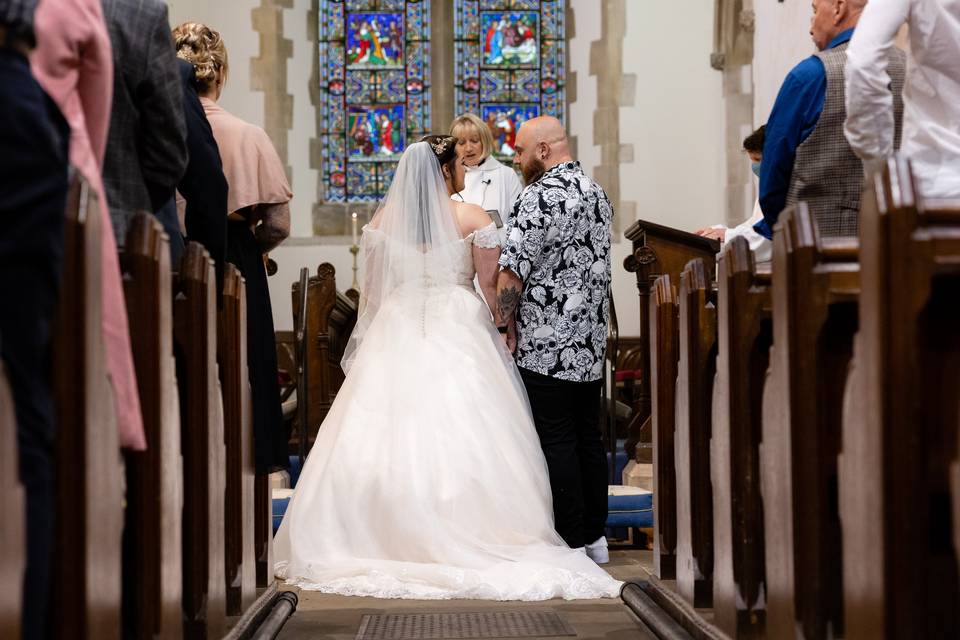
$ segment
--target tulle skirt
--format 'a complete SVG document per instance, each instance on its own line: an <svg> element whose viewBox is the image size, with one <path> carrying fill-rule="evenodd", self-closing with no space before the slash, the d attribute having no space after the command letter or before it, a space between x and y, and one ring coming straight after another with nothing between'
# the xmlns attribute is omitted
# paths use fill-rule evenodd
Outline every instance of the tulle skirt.
<svg viewBox="0 0 960 640"><path fill-rule="evenodd" d="M552 504L547 469L520 377L480 298L466 286L451 286L392 295L377 314L308 457L275 542L277 576L304 589L381 598L527 600L615 597L621 585L580 551L568 548L553 528Z"/></svg>

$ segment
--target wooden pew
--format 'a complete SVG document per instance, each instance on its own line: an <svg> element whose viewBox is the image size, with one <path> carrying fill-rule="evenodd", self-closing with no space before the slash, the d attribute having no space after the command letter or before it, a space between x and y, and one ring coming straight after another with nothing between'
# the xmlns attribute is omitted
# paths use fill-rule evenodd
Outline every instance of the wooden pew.
<svg viewBox="0 0 960 640"><path fill-rule="evenodd" d="M843 636L841 535L838 508L837 462L840 451L843 394L858 320L859 271L857 238L819 238L814 219L803 202L782 213L774 237L773 287L774 339L764 403L761 471L766 549L767 632L769 637L827 638Z"/></svg>
<svg viewBox="0 0 960 640"><path fill-rule="evenodd" d="M706 272L712 276L715 270L716 254L721 250L719 241L645 221L639 220L626 230L625 237L632 242L632 253L624 261L624 269L636 274L639 295L640 321L640 367L642 371L638 394L637 412L625 448L639 455L648 449L636 446L641 440L641 433L652 433L652 428L649 422L652 406L651 395L652 383L650 378L652 345L650 329L650 296L654 281L662 274L669 274L673 283L679 283L681 272L689 261L696 258L702 258ZM651 462L637 458L639 462Z"/></svg>
<svg viewBox="0 0 960 640"><path fill-rule="evenodd" d="M226 604L225 588L224 515L225 465L223 415L216 357L217 338L216 325L215 279L212 262L204 249L196 243L187 243L177 283L174 307L174 324L181 411L181 440L184 470L183 553L183 607L184 637L189 638L218 638L223 635Z"/></svg>
<svg viewBox="0 0 960 640"><path fill-rule="evenodd" d="M711 407L716 368L717 340L716 310L711 289L711 279L701 258L688 263L681 275L679 298L679 366L676 387L676 419L675 430L677 521L677 558L676 575L678 592L695 607L710 607L712 602L713 572L713 503L710 470Z"/></svg>
<svg viewBox="0 0 960 640"><path fill-rule="evenodd" d="M718 263L718 354L713 409L711 455L714 519L714 579L713 600L715 624L731 636L741 638L762 637L765 620L765 583L763 510L760 492L759 463L762 393L772 339L770 312L770 272L758 273L748 243L742 238L735 238L725 246Z"/></svg>
<svg viewBox="0 0 960 640"><path fill-rule="evenodd" d="M929 204L917 192L915 179L905 158L892 157L879 173L869 176L863 197L860 222L860 328L855 340L853 365L845 395L840 470L843 549L845 637L850 640L960 637L960 586L958 578L958 477L958 418L957 382L960 377L960 329L955 308L960 290L960 202Z"/></svg>
<svg viewBox="0 0 960 640"><path fill-rule="evenodd" d="M650 375L652 392L653 464L654 536L654 571L660 579L674 579L676 574L677 516L677 501L675 445L675 407L678 358L678 320L677 295L669 274L663 274L655 280L650 301L650 334L653 338L650 362Z"/></svg>
<svg viewBox="0 0 960 640"><path fill-rule="evenodd" d="M269 475L261 474L254 477L254 509L255 513L254 528L254 551L256 582L257 588L267 588L274 582L274 566L272 540L273 536L272 521L272 499Z"/></svg>
<svg viewBox="0 0 960 640"><path fill-rule="evenodd" d="M226 474L224 507L226 611L228 615L239 615L254 602L256 591L256 577L254 531L255 524L254 509L254 461L251 393L248 374L245 285L244 280L235 265L227 264L224 271L223 304L218 313L217 354L223 398L223 423L226 460Z"/></svg>
<svg viewBox="0 0 960 640"><path fill-rule="evenodd" d="M0 361L0 514L4 514L0 520L0 637L19 638L21 631L21 616L23 583L26 553L25 542L25 506L23 489L20 483L18 470L17 425L12 394L5 369Z"/></svg>
<svg viewBox="0 0 960 640"><path fill-rule="evenodd" d="M145 452L126 452L127 508L125 517L126 539L124 578L129 599L124 602L125 626L138 638L180 638L182 630L182 576L181 525L183 502L180 413L173 345L172 287L168 239L158 221L150 215L140 215L133 220L127 235L125 252L121 256L130 333L147 445Z"/></svg>
<svg viewBox="0 0 960 640"><path fill-rule="evenodd" d="M613 348L613 341L608 339L607 349L608 357L615 357L615 399L630 407L631 413L624 425L618 419L617 438L625 438L624 451L629 463L643 457L647 463L652 462L651 452L652 440L648 434L642 434L642 428L649 415L640 416L639 392L641 380L644 374L641 368L642 351L639 344L640 340L639 336L618 336L619 351L615 352ZM637 452L640 442L639 434L644 437L647 451ZM621 482L621 478L617 478L616 482Z"/></svg>
<svg viewBox="0 0 960 640"><path fill-rule="evenodd" d="M308 282L307 300L306 355L305 367L307 371L308 391L308 450L311 445L344 379L344 374L340 366L340 361L357 318L358 298L356 291L339 292L336 287L335 269L330 263L323 263L318 267L316 276L311 276ZM292 294L294 326L298 326L300 299L298 281L292 285ZM299 428L295 428L290 444L291 455L299 452Z"/></svg>
<svg viewBox="0 0 960 640"><path fill-rule="evenodd" d="M123 520L122 476L116 420L106 369L101 329L101 205L89 184L78 178L71 185L67 200L64 246L64 271L54 337L54 385L57 408L56 466L57 472L57 518L52 579L54 590L51 610L55 638L118 639L120 630L121 576L121 539Z"/></svg>

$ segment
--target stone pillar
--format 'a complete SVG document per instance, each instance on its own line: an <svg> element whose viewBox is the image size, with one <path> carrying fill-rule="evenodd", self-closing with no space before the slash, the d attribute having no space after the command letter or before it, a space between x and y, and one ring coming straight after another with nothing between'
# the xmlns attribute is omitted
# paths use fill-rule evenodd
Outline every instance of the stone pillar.
<svg viewBox="0 0 960 640"><path fill-rule="evenodd" d="M250 75L251 89L262 91L264 95L264 129L273 143L284 165L288 180L292 183L292 172L289 164L288 135L293 123L293 96L288 92L287 79L287 62L293 55L293 42L283 35L283 10L293 8L293 0L262 0L260 6L252 10L252 22L254 29L259 34L260 56L251 60Z"/></svg>
<svg viewBox="0 0 960 640"><path fill-rule="evenodd" d="M636 203L620 201L620 164L633 163L634 151L632 144L620 144L620 108L633 106L636 93L636 75L623 73L623 44L626 26L626 0L602 0L602 26L601 39L591 43L590 75L596 76L599 89L593 123L593 143L601 148L601 164L593 169L593 177L604 188L614 207L615 212L613 233L616 238L636 219Z"/></svg>
<svg viewBox="0 0 960 640"><path fill-rule="evenodd" d="M455 115L454 86L454 44L453 40L454 26L454 10L452 0L435 0L431 3L430 52L431 76L431 132L436 133L445 133Z"/></svg>
<svg viewBox="0 0 960 640"><path fill-rule="evenodd" d="M724 132L726 153L725 174L725 217L727 226L737 226L752 213L754 193L752 174L742 152L742 141L753 129L753 76L752 72L754 24L753 0L716 0L715 11L715 37L714 52L711 57L711 66L723 73Z"/></svg>

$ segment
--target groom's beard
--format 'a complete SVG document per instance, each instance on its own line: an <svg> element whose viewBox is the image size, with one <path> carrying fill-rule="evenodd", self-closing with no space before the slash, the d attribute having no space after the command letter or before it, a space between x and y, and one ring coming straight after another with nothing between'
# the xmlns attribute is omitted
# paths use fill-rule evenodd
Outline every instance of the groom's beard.
<svg viewBox="0 0 960 640"><path fill-rule="evenodd" d="M525 185L533 184L539 180L545 172L545 165L541 160L534 158L525 166L521 166L521 170L524 180Z"/></svg>

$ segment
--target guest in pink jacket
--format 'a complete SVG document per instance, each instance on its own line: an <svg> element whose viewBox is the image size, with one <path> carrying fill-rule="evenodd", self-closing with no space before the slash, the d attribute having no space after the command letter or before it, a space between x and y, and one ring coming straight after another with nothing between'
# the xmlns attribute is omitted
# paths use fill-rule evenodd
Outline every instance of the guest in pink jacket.
<svg viewBox="0 0 960 640"><path fill-rule="evenodd" d="M102 298L102 326L108 372L112 384L121 446L137 450L145 449L146 445L128 328L128 322L116 244L104 192L101 173L109 125L113 83L113 68L110 40L99 0L40 0L35 16L35 29L38 44L31 58L32 70L39 83L59 107L71 127L70 162L93 185L101 204Z"/></svg>

